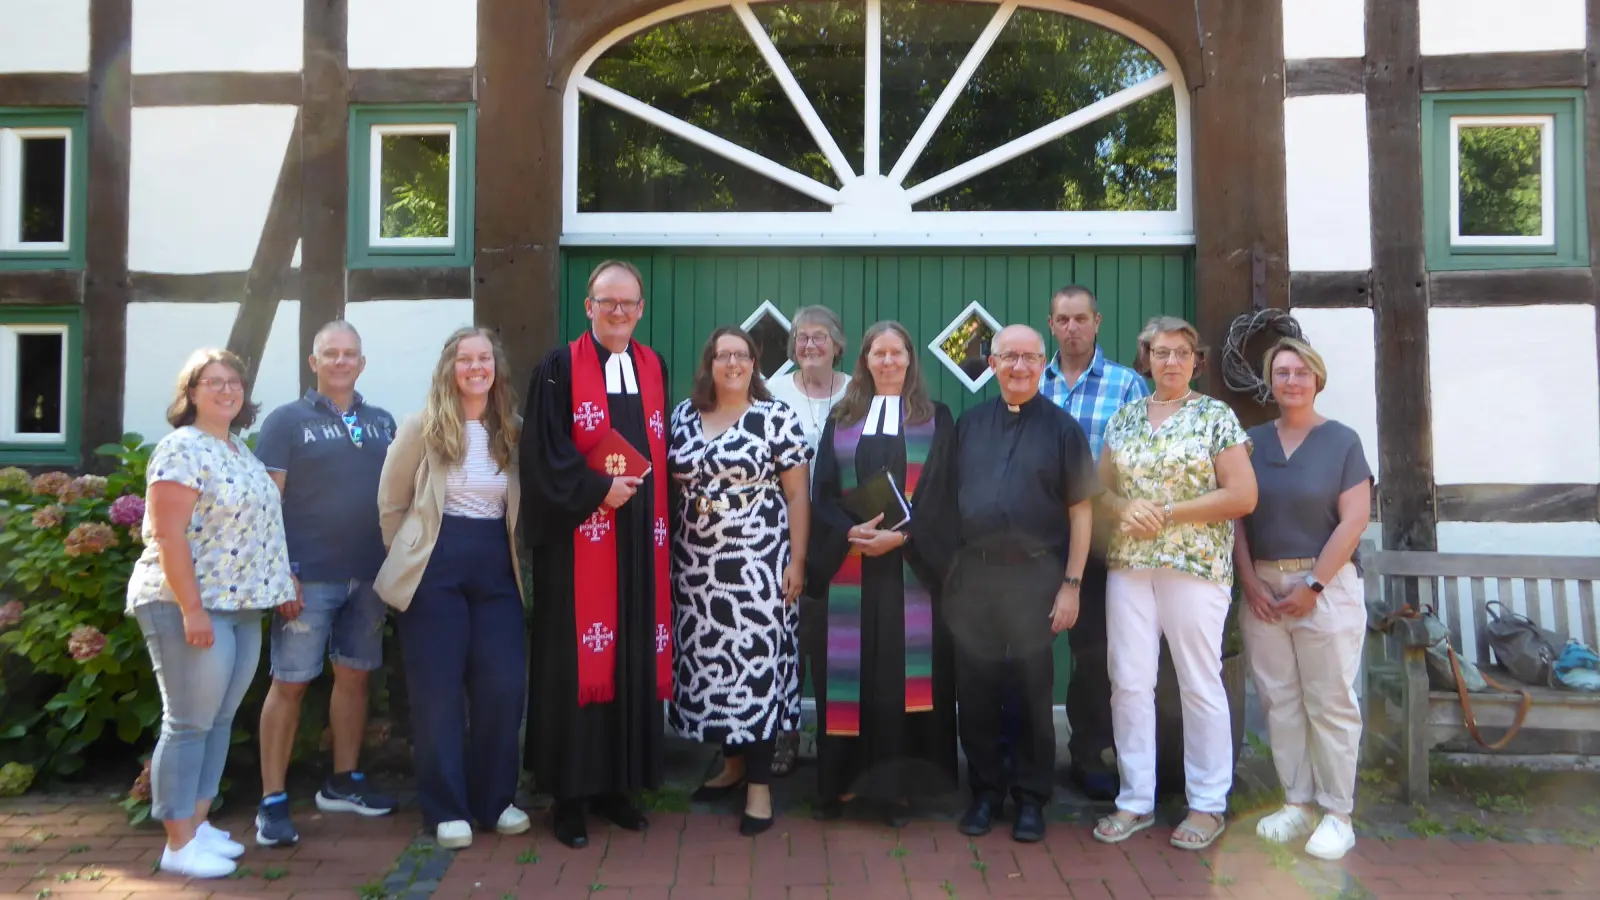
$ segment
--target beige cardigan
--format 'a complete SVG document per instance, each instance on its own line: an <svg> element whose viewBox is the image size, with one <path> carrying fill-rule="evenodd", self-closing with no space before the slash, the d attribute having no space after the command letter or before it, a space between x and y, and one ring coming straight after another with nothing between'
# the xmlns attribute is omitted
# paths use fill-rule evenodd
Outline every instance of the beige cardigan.
<svg viewBox="0 0 1600 900"><path fill-rule="evenodd" d="M400 611L407 609L425 570L439 535L445 502L448 467L426 448L422 433L420 415L414 415L403 421L388 451L381 474L377 496L382 537L388 553L373 586L383 601ZM519 593L524 591L515 538L517 518L520 505L520 478L515 458L507 477L506 525L508 541Z"/></svg>

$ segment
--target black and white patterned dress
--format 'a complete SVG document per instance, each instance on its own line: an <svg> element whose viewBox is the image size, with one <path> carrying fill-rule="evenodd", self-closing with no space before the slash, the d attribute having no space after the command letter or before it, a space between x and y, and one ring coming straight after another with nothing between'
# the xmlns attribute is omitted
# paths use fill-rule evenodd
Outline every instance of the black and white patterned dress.
<svg viewBox="0 0 1600 900"><path fill-rule="evenodd" d="M707 439L699 412L686 400L673 411L669 468L683 494L674 529L673 551L676 660L674 698L668 721L681 736L706 742L740 744L767 739L798 726L797 607L783 605L782 574L790 559L789 515L778 475L809 461L811 454L794 411L778 401L754 402L739 420L722 433ZM727 502L727 508L700 514L696 501L700 497ZM686 473L694 479L685 486L675 478Z"/></svg>

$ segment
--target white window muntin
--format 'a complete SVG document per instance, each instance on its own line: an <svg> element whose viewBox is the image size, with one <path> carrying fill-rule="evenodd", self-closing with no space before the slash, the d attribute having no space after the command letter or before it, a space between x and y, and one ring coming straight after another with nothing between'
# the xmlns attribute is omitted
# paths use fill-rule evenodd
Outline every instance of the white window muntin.
<svg viewBox="0 0 1600 900"><path fill-rule="evenodd" d="M769 300L764 300L760 306L741 324L741 328L748 334L755 325L765 316L769 316L782 326L784 331L790 333L792 338L793 327L792 322ZM793 359L787 359L771 376L763 376L769 379L779 377L793 370ZM758 358L755 362L759 369L760 360Z"/></svg>
<svg viewBox="0 0 1600 900"><path fill-rule="evenodd" d="M1190 102L1176 56L1149 31L1100 9L1069 0L962 0L992 6L996 12L889 173L881 174L880 136L882 0L865 0L866 30L864 171L855 174L749 8L751 0L685 0L634 21L609 34L580 57L565 88L563 113L563 245L882 246L912 242L932 246L1101 244L1106 245L1193 245L1194 233L1190 189ZM636 34L683 15L724 7L733 8L844 187L832 188L587 77L587 70L606 50ZM1166 70L907 189L901 184L1013 13L1022 7L1066 14L1122 34L1156 56ZM1176 209L1150 212L1092 211L947 212L910 210L910 197L948 188L1164 89L1173 90L1176 115ZM834 207L827 213L585 213L578 210L579 94L618 109ZM908 202L882 202L887 196Z"/></svg>
<svg viewBox="0 0 1600 900"><path fill-rule="evenodd" d="M69 381L68 362L68 326L64 324L12 324L0 326L0 359L8 360L10 364L0 366L0 443L19 444L58 444L64 441L68 414L67 389ZM60 339L61 365L61 381L59 402L60 418L60 430L50 433L28 433L17 431L20 385L17 379L18 338L23 335L58 335Z"/></svg>
<svg viewBox="0 0 1600 900"><path fill-rule="evenodd" d="M1453 246L1547 246L1555 244L1555 182L1554 115L1502 116L1451 116L1450 121L1450 241ZM1534 236L1508 235L1461 235L1460 230L1460 128L1465 127L1518 127L1539 127L1541 147L1541 234Z"/></svg>
<svg viewBox="0 0 1600 900"><path fill-rule="evenodd" d="M369 180L368 241L371 248L453 248L455 244L457 205L456 191L458 158L457 149L457 130L454 124L407 124L372 125L371 130L371 154ZM382 191L382 139L386 136L413 136L418 135L447 135L449 140L448 151L448 199L447 232L444 237L422 238L386 238L381 236L384 197Z"/></svg>
<svg viewBox="0 0 1600 900"><path fill-rule="evenodd" d="M68 250L73 226L71 219L73 205L72 162L74 151L72 129L51 127L20 127L16 128L0 128L0 251L14 251L60 252ZM65 140L63 204L63 240L52 242L26 242L21 239L23 176L23 145L24 140L57 138Z"/></svg>
<svg viewBox="0 0 1600 900"><path fill-rule="evenodd" d="M958 314L927 346L932 356L938 360L971 392L976 393L993 377L993 369L986 366L982 372L976 379L972 378L953 360L944 351L942 344L954 331L975 316L984 320L994 334L998 334L1002 326L979 302L974 301Z"/></svg>

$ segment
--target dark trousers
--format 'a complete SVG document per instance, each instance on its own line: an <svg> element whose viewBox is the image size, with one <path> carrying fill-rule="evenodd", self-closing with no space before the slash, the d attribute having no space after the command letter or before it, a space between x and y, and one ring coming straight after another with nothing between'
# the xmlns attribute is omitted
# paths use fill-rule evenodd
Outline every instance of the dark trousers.
<svg viewBox="0 0 1600 900"><path fill-rule="evenodd" d="M1010 562L969 553L964 555L951 582L948 609L955 649L960 742L968 761L969 783L974 797L1000 803L1009 791L1018 803L1045 804L1051 796L1056 745L1051 700L1054 664L1049 617L1062 576L1062 565L1054 553ZM1004 758L1004 703L1009 693L1016 704L1018 726L1011 777L1007 777Z"/></svg>
<svg viewBox="0 0 1600 900"><path fill-rule="evenodd" d="M1111 687L1107 663L1106 600L1106 571L1104 560L1091 554L1085 569L1080 594L1080 615L1069 636L1073 667L1066 698L1066 707L1071 729L1069 746L1073 767L1078 778L1094 777L1115 778L1114 769L1105 765L1101 754L1114 744L1111 714Z"/></svg>
<svg viewBox="0 0 1600 900"><path fill-rule="evenodd" d="M428 824L464 819L492 829L503 811L513 803L520 769L519 734L524 705L527 670L523 608L512 565L505 521L445 516L427 567L409 608L397 617L411 710L418 803Z"/></svg>
<svg viewBox="0 0 1600 900"><path fill-rule="evenodd" d="M759 741L735 744L724 743L722 751L725 758L745 757L746 783L757 785L767 785L771 782L772 767L776 746L775 737Z"/></svg>

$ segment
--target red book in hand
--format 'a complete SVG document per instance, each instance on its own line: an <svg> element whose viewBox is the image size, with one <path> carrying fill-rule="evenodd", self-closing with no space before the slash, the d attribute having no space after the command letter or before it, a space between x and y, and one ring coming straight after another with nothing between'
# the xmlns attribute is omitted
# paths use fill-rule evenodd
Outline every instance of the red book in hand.
<svg viewBox="0 0 1600 900"><path fill-rule="evenodd" d="M601 474L612 477L627 476L642 478L649 473L651 466L647 458L642 454L623 436L614 429L608 431L586 455L586 461L590 468Z"/></svg>

